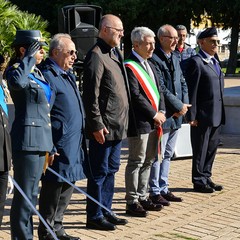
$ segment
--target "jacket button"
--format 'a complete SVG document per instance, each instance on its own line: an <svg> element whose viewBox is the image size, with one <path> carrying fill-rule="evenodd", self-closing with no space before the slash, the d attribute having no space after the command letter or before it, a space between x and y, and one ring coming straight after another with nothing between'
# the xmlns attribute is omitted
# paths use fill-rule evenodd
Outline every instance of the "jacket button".
<svg viewBox="0 0 240 240"><path fill-rule="evenodd" d="M50 107L50 104L47 104L48 107Z"/></svg>
<svg viewBox="0 0 240 240"><path fill-rule="evenodd" d="M48 126L51 127L51 123L48 123Z"/></svg>
<svg viewBox="0 0 240 240"><path fill-rule="evenodd" d="M35 125L35 122L32 122L32 125Z"/></svg>
<svg viewBox="0 0 240 240"><path fill-rule="evenodd" d="M48 113L48 117L50 117L50 113Z"/></svg>
<svg viewBox="0 0 240 240"><path fill-rule="evenodd" d="M4 124L4 128L8 127L6 126L8 125Z"/></svg>

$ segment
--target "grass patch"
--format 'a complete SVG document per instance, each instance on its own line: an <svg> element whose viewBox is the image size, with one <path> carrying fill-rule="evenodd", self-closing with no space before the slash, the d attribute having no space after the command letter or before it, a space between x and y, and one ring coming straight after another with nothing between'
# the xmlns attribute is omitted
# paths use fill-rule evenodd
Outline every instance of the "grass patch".
<svg viewBox="0 0 240 240"><path fill-rule="evenodd" d="M240 68L236 68L235 73L236 74L240 74ZM226 68L221 68L222 72L225 73L226 73Z"/></svg>
<svg viewBox="0 0 240 240"><path fill-rule="evenodd" d="M156 234L153 236L158 237L161 239L162 238L168 238L169 240L169 235L172 235L172 238L170 239L176 239L191 240L199 240L196 238L188 237L181 234L175 233L169 233L165 235L163 234Z"/></svg>

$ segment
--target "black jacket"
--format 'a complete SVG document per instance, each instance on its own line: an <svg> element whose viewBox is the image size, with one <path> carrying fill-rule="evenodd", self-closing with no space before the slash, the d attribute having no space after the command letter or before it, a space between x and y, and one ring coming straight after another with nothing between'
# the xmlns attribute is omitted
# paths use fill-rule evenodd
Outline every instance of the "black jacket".
<svg viewBox="0 0 240 240"><path fill-rule="evenodd" d="M93 138L93 132L103 129L105 126L110 133L105 136L107 141L112 140L120 140L126 138L128 126L129 106L129 92L127 78L120 51L118 54L119 58L116 57L111 50L110 46L106 44L100 37L95 45L88 53L85 59L84 66L83 89L83 101L86 113L86 129L87 137L91 139Z"/></svg>

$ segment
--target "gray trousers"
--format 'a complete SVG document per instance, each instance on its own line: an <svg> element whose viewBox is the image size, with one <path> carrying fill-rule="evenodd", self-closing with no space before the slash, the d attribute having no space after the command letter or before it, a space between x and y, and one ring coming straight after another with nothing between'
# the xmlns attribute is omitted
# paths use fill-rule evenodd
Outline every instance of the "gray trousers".
<svg viewBox="0 0 240 240"><path fill-rule="evenodd" d="M126 197L124 198L127 200L127 204L132 204L146 199L147 197L149 177L152 163L157 154L158 139L156 130L152 130L149 134L141 134L137 137L128 137L129 151L129 156L128 161L125 172Z"/></svg>

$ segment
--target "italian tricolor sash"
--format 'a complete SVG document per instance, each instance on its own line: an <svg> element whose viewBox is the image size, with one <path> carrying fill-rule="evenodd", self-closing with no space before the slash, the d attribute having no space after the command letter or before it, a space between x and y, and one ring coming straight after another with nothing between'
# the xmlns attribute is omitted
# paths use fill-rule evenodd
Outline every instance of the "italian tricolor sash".
<svg viewBox="0 0 240 240"><path fill-rule="evenodd" d="M156 86L156 85L150 77L146 72L140 65L135 62L131 60L127 59L125 62L125 66L130 68L132 70L136 77L139 83L143 89L149 100L154 109L157 111L159 110L160 95ZM161 138L163 134L162 128L160 125L157 129L158 141L158 155L159 155L158 159L162 159L160 157L161 152L160 145Z"/></svg>
<svg viewBox="0 0 240 240"><path fill-rule="evenodd" d="M128 67L132 70L136 77L139 83L143 89L149 100L154 109L157 111L159 110L160 95L156 86L156 85L150 77L146 72L140 65L135 62L131 60L126 60L125 62L125 66Z"/></svg>

